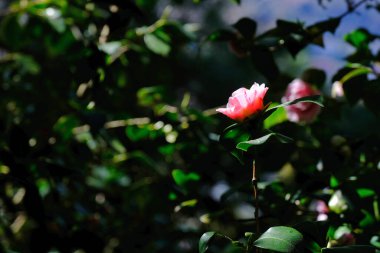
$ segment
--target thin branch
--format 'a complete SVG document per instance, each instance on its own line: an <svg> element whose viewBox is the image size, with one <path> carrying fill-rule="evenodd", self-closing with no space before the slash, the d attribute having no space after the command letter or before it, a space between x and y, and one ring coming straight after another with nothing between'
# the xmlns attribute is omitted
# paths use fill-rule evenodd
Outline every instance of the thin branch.
<svg viewBox="0 0 380 253"><path fill-rule="evenodd" d="M252 169L252 177L253 191L253 195L255 203L255 208L254 215L256 226L256 235L258 236L260 232L259 219L259 206L258 193L258 189L256 171L256 167L255 160L253 160ZM259 252L259 248L256 248L256 252Z"/></svg>
<svg viewBox="0 0 380 253"><path fill-rule="evenodd" d="M362 0L356 3L352 3L352 1L347 1L347 4L348 8L346 12L345 12L339 16L338 17L338 18L342 18L349 14L353 12L359 7L363 4L369 1L367 0Z"/></svg>

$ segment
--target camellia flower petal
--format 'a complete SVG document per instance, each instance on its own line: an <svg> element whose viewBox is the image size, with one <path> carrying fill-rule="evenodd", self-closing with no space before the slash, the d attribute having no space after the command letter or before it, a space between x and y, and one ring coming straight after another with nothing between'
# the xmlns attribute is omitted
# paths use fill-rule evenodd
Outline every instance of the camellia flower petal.
<svg viewBox="0 0 380 253"><path fill-rule="evenodd" d="M264 106L263 101L266 93L268 89L264 84L259 85L258 83L254 83L250 89L240 88L234 92L232 94L228 101L226 108L221 108L217 109L217 111L224 114L230 118L237 121L242 121L251 116L263 110Z"/></svg>
<svg viewBox="0 0 380 253"><path fill-rule="evenodd" d="M300 123L309 123L313 121L319 113L321 109L320 106L313 103L307 102L301 102L296 104L285 107L289 121ZM314 89L307 83L300 79L294 79L288 86L284 96L282 98L283 103L287 102L304 97L309 96L318 95L321 93Z"/></svg>

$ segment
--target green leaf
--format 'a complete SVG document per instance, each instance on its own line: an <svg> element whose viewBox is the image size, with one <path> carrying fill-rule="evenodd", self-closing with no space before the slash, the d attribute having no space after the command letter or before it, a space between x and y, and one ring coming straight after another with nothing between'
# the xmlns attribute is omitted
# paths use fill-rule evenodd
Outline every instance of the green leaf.
<svg viewBox="0 0 380 253"><path fill-rule="evenodd" d="M273 132L262 137L252 140L241 142L237 144L236 148L240 149L244 151L246 151L252 146L257 145L261 145L265 143L271 136L275 135Z"/></svg>
<svg viewBox="0 0 380 253"><path fill-rule="evenodd" d="M153 52L159 55L166 56L169 54L171 49L169 44L168 44L164 41L153 34L145 34L144 37L144 41L147 47Z"/></svg>
<svg viewBox="0 0 380 253"><path fill-rule="evenodd" d="M62 33L66 30L66 26L65 21L63 18L56 18L52 19L48 19L48 20L50 24L58 33Z"/></svg>
<svg viewBox="0 0 380 253"><path fill-rule="evenodd" d="M360 197L360 198L364 198L371 197L375 195L375 191L371 189L365 188L360 188L356 190L357 192Z"/></svg>
<svg viewBox="0 0 380 253"><path fill-rule="evenodd" d="M198 200L196 199L193 199L185 201L180 204L181 207L191 207L195 206L198 202Z"/></svg>
<svg viewBox="0 0 380 253"><path fill-rule="evenodd" d="M256 139L247 141L241 142L237 144L236 148L240 149L244 151L247 151L250 147L264 144L271 136L275 136L281 143L288 143L292 141L292 139L286 136L277 133L273 133L273 132L271 133Z"/></svg>
<svg viewBox="0 0 380 253"><path fill-rule="evenodd" d="M247 18L243 18L233 25L234 28L238 30L243 37L249 39L253 38L256 32L257 25L255 21L251 19Z"/></svg>
<svg viewBox="0 0 380 253"><path fill-rule="evenodd" d="M205 232L201 237L199 241L199 253L205 253L207 250L208 249L210 240L217 234L214 232Z"/></svg>
<svg viewBox="0 0 380 253"><path fill-rule="evenodd" d="M309 40L313 43L322 47L324 46L323 39L323 35L325 32L329 32L334 33L338 26L339 26L341 19L340 17L336 18L333 18L320 22L314 24L306 28L306 30L309 36Z"/></svg>
<svg viewBox="0 0 380 253"><path fill-rule="evenodd" d="M129 125L131 126L127 126L125 130L127 136L131 141L135 142L140 141L144 139L148 139L149 138L151 133L152 133L152 129L150 129L147 125L143 125L139 126Z"/></svg>
<svg viewBox="0 0 380 253"><path fill-rule="evenodd" d="M287 136L277 133L275 133L275 137L278 138L276 139L282 143L289 143L293 141L293 139Z"/></svg>
<svg viewBox="0 0 380 253"><path fill-rule="evenodd" d="M332 18L325 21L322 21L314 24L306 28L307 31L310 35L315 36L320 35L325 32L330 31L328 32L334 33L337 28L339 25L341 18Z"/></svg>
<svg viewBox="0 0 380 253"><path fill-rule="evenodd" d="M275 227L271 227L265 232L254 242L254 246L265 249L280 252L301 252L299 246L303 239L303 237L301 233L295 229L290 227L280 226Z"/></svg>
<svg viewBox="0 0 380 253"><path fill-rule="evenodd" d="M190 172L191 173L186 173L181 170L177 169L176 169L172 171L172 176L174 180L177 185L182 186L186 185L188 182L193 181L198 181L200 180L200 176L196 173Z"/></svg>
<svg viewBox="0 0 380 253"><path fill-rule="evenodd" d="M219 30L210 34L207 38L208 41L229 41L237 38L235 33L228 30Z"/></svg>
<svg viewBox="0 0 380 253"><path fill-rule="evenodd" d="M298 230L303 235L304 239L303 240L307 243L305 244L311 243L312 245L314 241L316 243L320 246L318 247L322 247L326 246L327 242L327 234L329 226L327 221L318 221L310 222L312 221L307 221L298 224L293 227ZM315 249L315 246L311 245L309 245L314 247ZM308 245L305 246L308 247Z"/></svg>
<svg viewBox="0 0 380 253"><path fill-rule="evenodd" d="M322 253L363 253L374 253L376 252L374 247L366 245L351 245L353 246L348 246L329 248L324 248L322 249Z"/></svg>
<svg viewBox="0 0 380 253"><path fill-rule="evenodd" d="M239 127L240 124L239 123L235 123L227 127L223 130L224 135L225 134L231 130L235 129L235 128Z"/></svg>
<svg viewBox="0 0 380 253"><path fill-rule="evenodd" d="M277 29L278 29L283 32L283 34L295 33L298 34L303 32L303 27L301 23L289 22L291 21L283 20L277 20L276 25L277 23Z"/></svg>
<svg viewBox="0 0 380 253"><path fill-rule="evenodd" d="M330 178L330 186L331 188L335 188L339 186L339 182L337 178L336 177L332 175Z"/></svg>
<svg viewBox="0 0 380 253"><path fill-rule="evenodd" d="M378 248L380 248L380 243L379 238L380 240L379 236L376 235L372 237L370 241L370 243L374 246Z"/></svg>
<svg viewBox="0 0 380 253"><path fill-rule="evenodd" d="M264 128L267 129L268 129L274 126L283 122L287 121L287 117L286 112L284 108L278 108L278 110L276 110L269 116L265 119L264 124ZM278 103L273 103L271 106L273 107L278 105Z"/></svg>
<svg viewBox="0 0 380 253"><path fill-rule="evenodd" d="M353 78L357 76L364 75L370 73L372 73L372 70L370 68L363 66L362 67L353 69L353 70L349 72L341 78L339 82L343 83L342 84Z"/></svg>
<svg viewBox="0 0 380 253"><path fill-rule="evenodd" d="M324 107L322 103L323 101L323 97L320 95L316 95L312 96L307 96L290 101L284 103L270 108L265 112L265 114L264 118L266 118L270 116L276 109L287 106L295 104L302 102L309 102L314 103L322 107Z"/></svg>
<svg viewBox="0 0 380 253"><path fill-rule="evenodd" d="M356 30L346 35L344 39L353 46L357 48L368 48L368 45L375 37L369 33L366 29L361 28Z"/></svg>
<svg viewBox="0 0 380 253"><path fill-rule="evenodd" d="M120 41L111 41L113 42L109 42L102 44L101 44L98 46L99 50L100 50L110 55L114 54L115 53L119 50L122 45Z"/></svg>
<svg viewBox="0 0 380 253"><path fill-rule="evenodd" d="M137 96L139 105L149 107L153 106L161 102L166 95L166 91L164 87L162 86L153 86L151 87L144 87L138 90L137 92Z"/></svg>
<svg viewBox="0 0 380 253"><path fill-rule="evenodd" d="M373 215L369 212L363 209L360 211L364 214L364 218L359 222L359 227L364 228L365 228L374 224L375 222L376 224L376 221Z"/></svg>
<svg viewBox="0 0 380 253"><path fill-rule="evenodd" d="M73 129L78 126L80 125L79 119L76 116L72 115L65 115L60 117L53 127L53 130L60 135L61 135L62 139L66 140L70 139L73 135Z"/></svg>

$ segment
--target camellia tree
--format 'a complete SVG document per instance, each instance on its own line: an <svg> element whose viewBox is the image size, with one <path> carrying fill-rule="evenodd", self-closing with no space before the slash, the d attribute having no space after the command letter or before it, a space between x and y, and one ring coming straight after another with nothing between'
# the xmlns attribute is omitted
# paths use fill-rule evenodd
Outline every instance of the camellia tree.
<svg viewBox="0 0 380 253"><path fill-rule="evenodd" d="M275 27L257 35L257 21L245 16L224 29L219 19L219 8L224 2L195 1L97 0L19 0L0 3L0 192L0 252L158 252L247 252L377 252L380 248L380 215L378 199L380 188L379 111L380 105L379 52L373 49L380 37L363 27L352 31L343 38L355 51L345 59L345 65L328 80L322 69L305 69L300 77L284 71L279 65L279 56L286 54L295 57L289 61L297 62L297 54L311 45L324 46L323 34L336 31L343 19L365 6L371 11L378 11L380 2L373 0L340 0L348 10L338 16L309 25L287 20L277 20ZM186 21L188 11L201 14L196 24ZM232 91L226 107L220 106ZM326 7L329 1L314 1Z"/></svg>

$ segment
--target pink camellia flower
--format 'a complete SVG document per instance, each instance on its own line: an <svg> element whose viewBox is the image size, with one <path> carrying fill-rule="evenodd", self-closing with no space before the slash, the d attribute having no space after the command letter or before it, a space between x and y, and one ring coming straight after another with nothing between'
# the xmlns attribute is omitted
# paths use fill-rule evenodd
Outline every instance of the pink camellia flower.
<svg viewBox="0 0 380 253"><path fill-rule="evenodd" d="M217 111L224 114L230 118L237 121L242 121L251 116L263 110L264 106L263 101L265 95L268 89L264 84L260 84L254 83L250 89L240 88L234 92L232 94L228 101L226 108L221 108L217 109Z"/></svg>
<svg viewBox="0 0 380 253"><path fill-rule="evenodd" d="M301 102L296 104L285 107L289 121L300 123L309 123L313 121L319 113L321 109L319 105L309 102ZM321 93L314 89L307 83L300 79L294 79L288 86L284 96L282 98L282 102L288 102L302 97L315 95L319 95Z"/></svg>

